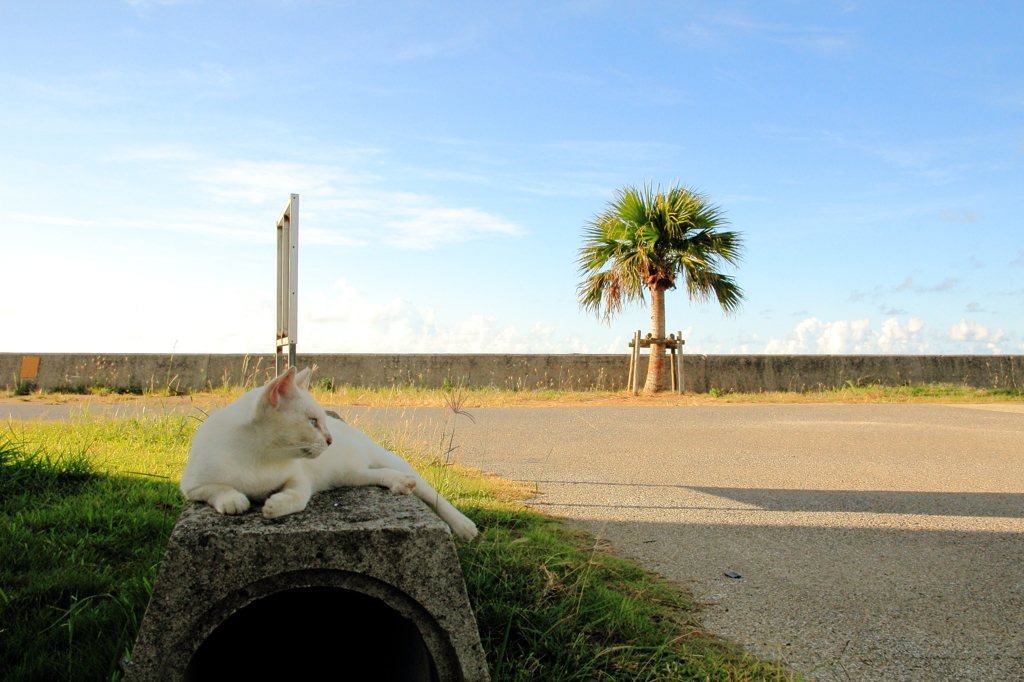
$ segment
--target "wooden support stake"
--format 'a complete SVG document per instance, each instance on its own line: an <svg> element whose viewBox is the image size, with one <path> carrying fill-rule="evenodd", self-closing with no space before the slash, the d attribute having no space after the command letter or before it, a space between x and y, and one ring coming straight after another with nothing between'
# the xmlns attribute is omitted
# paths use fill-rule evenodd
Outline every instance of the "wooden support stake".
<svg viewBox="0 0 1024 682"><path fill-rule="evenodd" d="M641 331L637 330L634 336L634 344L632 358L633 369L632 376L632 394L637 396L638 392L639 359L640 353L640 347Z"/></svg>
<svg viewBox="0 0 1024 682"><path fill-rule="evenodd" d="M681 331L677 331L676 334L678 346L678 360L677 364L678 378L678 390L679 394L683 394L685 391L685 378L683 366L683 347L685 343L681 335Z"/></svg>
<svg viewBox="0 0 1024 682"><path fill-rule="evenodd" d="M639 393L639 363L640 351L642 347L649 348L655 344L662 344L669 350L670 362L671 390L680 394L685 393L685 376L683 366L683 347L685 343L680 332L678 331L664 339L655 339L649 334L645 337L641 337L641 331L637 329L630 344L631 350L627 386L634 396Z"/></svg>
<svg viewBox="0 0 1024 682"><path fill-rule="evenodd" d="M636 337L634 333L633 340L629 343L630 351L630 355L628 375L626 389L631 391L633 383L633 376L635 369L634 365L635 359L635 347Z"/></svg>
<svg viewBox="0 0 1024 682"><path fill-rule="evenodd" d="M674 393L678 391L678 381L677 364L676 349L674 345L669 348L670 361L671 389Z"/></svg>

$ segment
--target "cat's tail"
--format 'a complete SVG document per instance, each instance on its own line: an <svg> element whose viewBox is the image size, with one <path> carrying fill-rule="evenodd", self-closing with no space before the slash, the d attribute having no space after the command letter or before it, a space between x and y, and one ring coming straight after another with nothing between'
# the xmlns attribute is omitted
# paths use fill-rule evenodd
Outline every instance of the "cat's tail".
<svg viewBox="0 0 1024 682"><path fill-rule="evenodd" d="M427 504L449 527L458 538L465 541L470 541L479 534L475 523L460 512L446 499L442 496L420 477L417 474L417 483L412 492Z"/></svg>

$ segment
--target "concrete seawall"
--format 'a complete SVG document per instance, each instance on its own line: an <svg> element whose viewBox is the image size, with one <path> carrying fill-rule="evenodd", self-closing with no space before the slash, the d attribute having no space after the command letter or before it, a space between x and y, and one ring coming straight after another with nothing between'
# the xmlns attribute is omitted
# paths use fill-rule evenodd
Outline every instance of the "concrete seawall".
<svg viewBox="0 0 1024 682"><path fill-rule="evenodd" d="M691 392L707 392L712 389L749 392L783 390L802 391L841 386L848 382L896 385L938 383L963 384L980 388L1021 388L1024 384L1024 356L934 355L688 355L684 357L685 388ZM371 387L409 385L435 388L458 384L516 389L626 389L629 355L553 354L298 354L297 363L299 367L318 366L313 380ZM0 387L11 389L23 382L43 390L105 386L115 389L146 389L199 390L226 384L261 385L274 374L274 354L64 354L0 353ZM32 374L33 358L39 358L34 378L21 379L23 369ZM646 371L647 356L641 356L641 373Z"/></svg>

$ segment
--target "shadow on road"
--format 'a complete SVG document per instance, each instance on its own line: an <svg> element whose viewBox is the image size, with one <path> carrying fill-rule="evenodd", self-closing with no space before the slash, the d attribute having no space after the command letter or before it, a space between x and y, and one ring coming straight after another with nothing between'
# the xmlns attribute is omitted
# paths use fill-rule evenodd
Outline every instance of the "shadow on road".
<svg viewBox="0 0 1024 682"><path fill-rule="evenodd" d="M669 488L694 491L742 503L743 507L679 505L581 504L559 506L636 508L640 509L709 509L720 510L757 508L765 511L869 513L1004 518L1024 518L1024 493L930 492L827 490L777 489L705 487L665 484L638 484L615 482L554 480L543 479L535 483L644 489L651 488ZM534 503L544 505L542 499Z"/></svg>
<svg viewBox="0 0 1024 682"><path fill-rule="evenodd" d="M705 628L735 640L755 653L779 659L804 673L807 680L871 682L946 682L950 680L1024 680L1024 582L1020 577L1023 534L995 532L924 531L918 529L818 527L629 522L573 519L572 524L610 542L617 551L637 559L671 579L686 583L705 606ZM726 571L742 576L738 580L725 576ZM806 491L751 491L761 493Z"/></svg>

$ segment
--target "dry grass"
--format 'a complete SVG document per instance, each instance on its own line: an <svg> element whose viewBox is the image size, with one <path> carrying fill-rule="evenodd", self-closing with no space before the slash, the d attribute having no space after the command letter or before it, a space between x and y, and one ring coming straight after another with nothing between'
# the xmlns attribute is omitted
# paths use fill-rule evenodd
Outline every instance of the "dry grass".
<svg viewBox="0 0 1024 682"><path fill-rule="evenodd" d="M1024 402L1024 392L1010 389L980 389L949 384L894 386L848 384L840 388L801 392L774 391L753 393L724 392L714 389L709 393L688 393L681 395L666 392L655 396L633 396L627 391L609 391L507 390L492 388L431 389L412 387L371 388L348 386L333 387L313 386L311 392L321 404L341 407L356 406L387 407L445 407L455 395L463 408L589 406L698 406L743 404L946 403ZM94 393L70 394L37 391L24 395L0 395L0 402L25 402L39 404L123 404L163 406L195 405L203 408L224 406L243 393L241 386L177 396L158 394L131 395L98 390Z"/></svg>

